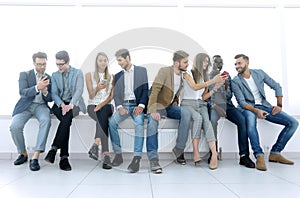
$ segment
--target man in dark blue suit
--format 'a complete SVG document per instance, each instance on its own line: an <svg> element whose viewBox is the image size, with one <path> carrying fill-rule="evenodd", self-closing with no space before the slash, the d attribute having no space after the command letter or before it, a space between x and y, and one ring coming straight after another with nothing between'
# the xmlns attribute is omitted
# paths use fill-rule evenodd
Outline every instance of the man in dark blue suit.
<svg viewBox="0 0 300 198"><path fill-rule="evenodd" d="M114 80L114 100L117 111L112 116L109 120L109 125L110 135L114 151L116 155L112 163L113 166L119 166L123 161L120 140L117 128L119 123L131 116L134 121L135 128L134 147L134 156L132 161L128 167L129 172L134 173L139 171L140 161L142 153L144 138L144 113L146 113L146 109L148 102L148 83L147 70L143 67L132 65L130 55L128 49L121 49L117 51L115 55L119 65L121 66L123 70L116 74ZM150 138L154 135L149 135L147 129L147 149L148 157L150 161L154 159L158 162L157 147L157 138Z"/></svg>
<svg viewBox="0 0 300 198"><path fill-rule="evenodd" d="M36 117L39 122L39 130L38 134L34 153L30 161L29 167L33 171L38 171L40 168L38 161L40 153L44 152L47 139L49 131L51 124L50 111L47 103L52 101L51 95L51 91L50 76L47 74L45 74L47 55L41 51L37 53L33 54L33 62L35 69L30 70L26 72L21 72L19 78L19 92L21 96L14 109L12 121L10 126L10 130L12 138L17 148L19 154L18 158L14 161L14 165L20 165L24 163L28 160L28 154L26 149L23 131L24 127L27 122L32 116Z"/></svg>

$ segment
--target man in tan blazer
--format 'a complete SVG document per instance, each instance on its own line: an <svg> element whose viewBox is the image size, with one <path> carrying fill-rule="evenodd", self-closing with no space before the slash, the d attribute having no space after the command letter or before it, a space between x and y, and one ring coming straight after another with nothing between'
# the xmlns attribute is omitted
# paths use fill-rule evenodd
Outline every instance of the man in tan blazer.
<svg viewBox="0 0 300 198"><path fill-rule="evenodd" d="M172 151L176 157L176 161L180 164L185 165L186 161L184 157L184 151L188 135L191 116L189 110L183 108L178 106L178 100L179 96L182 86L182 73L188 65L188 55L185 51L179 50L174 53L173 58L173 65L171 66L161 68L156 76L152 86L148 104L148 113L150 114L148 124L149 125L148 130L153 130L153 132L148 134L154 134L157 139L158 127L158 122L162 116L166 116L170 118L179 120L178 133L175 146Z"/></svg>

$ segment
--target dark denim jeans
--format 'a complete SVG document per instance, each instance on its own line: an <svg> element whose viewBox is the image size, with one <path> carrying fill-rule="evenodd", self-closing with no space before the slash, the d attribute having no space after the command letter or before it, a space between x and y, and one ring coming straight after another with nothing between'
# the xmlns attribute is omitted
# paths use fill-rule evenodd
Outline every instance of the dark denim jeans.
<svg viewBox="0 0 300 198"><path fill-rule="evenodd" d="M245 155L249 155L249 149L248 136L246 126L246 120L241 111L237 109L234 105L230 104L227 104L226 111L226 117L227 119L235 124L236 124L238 133L238 139L239 155L241 156ZM219 114L213 109L211 109L210 113L212 125L215 133L216 139L217 137L217 127L218 121L220 118Z"/></svg>

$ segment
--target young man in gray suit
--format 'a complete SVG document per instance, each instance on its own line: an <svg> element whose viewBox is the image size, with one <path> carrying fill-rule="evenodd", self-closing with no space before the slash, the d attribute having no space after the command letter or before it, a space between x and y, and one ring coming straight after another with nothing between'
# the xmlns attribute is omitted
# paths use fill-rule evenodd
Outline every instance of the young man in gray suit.
<svg viewBox="0 0 300 198"><path fill-rule="evenodd" d="M44 52L40 52L33 54L32 58L35 68L26 72L21 72L19 79L19 92L21 96L14 109L12 121L10 127L11 135L14 142L17 148L19 154L18 158L14 161L14 165L20 165L24 163L28 160L28 154L26 150L25 142L23 132L24 127L27 122L32 116L36 117L39 123L39 130L38 134L34 153L30 161L29 167L32 171L36 171L40 170L40 166L38 162L39 156L41 152L44 152L47 139L49 131L51 124L50 111L47 102L52 102L51 95L51 91L50 76L45 73L46 67L47 56Z"/></svg>
<svg viewBox="0 0 300 198"><path fill-rule="evenodd" d="M281 153L285 146L295 132L298 126L298 121L294 118L283 111L282 110L282 89L279 83L276 82L261 69L249 69L249 57L243 54L239 54L235 56L236 61L235 64L238 75L232 80L232 88L240 108L246 120L247 126L247 131L254 154L257 159L256 164L256 168L263 171L267 170L264 158L264 154L260 145L259 137L256 124L257 118L264 119L273 123L279 124L284 126L278 137L276 142L272 147L269 157L269 162L279 162L279 163L292 165L294 162L287 159L282 156ZM275 91L275 95L277 99L277 104L273 106L267 101L264 89L264 84L266 84Z"/></svg>
<svg viewBox="0 0 300 198"><path fill-rule="evenodd" d="M50 150L46 156L45 160L50 163L54 163L56 153L59 148L60 150L60 155L61 159L59 163L60 169L67 171L71 171L71 166L68 160L69 154L69 144L70 128L72 123L72 119L78 115L80 111L86 114L86 106L83 99L82 95L84 86L84 79L83 74L81 70L70 66L69 63L70 59L68 53L65 51L59 51L56 55L56 64L59 70L52 74L52 97L54 101L54 104L52 108L53 112L59 120L60 122L58 126L57 131Z"/></svg>

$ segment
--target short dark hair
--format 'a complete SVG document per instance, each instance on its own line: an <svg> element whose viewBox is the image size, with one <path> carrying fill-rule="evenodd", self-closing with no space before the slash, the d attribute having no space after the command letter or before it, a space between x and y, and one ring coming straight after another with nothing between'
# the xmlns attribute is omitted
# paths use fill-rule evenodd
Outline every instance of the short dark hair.
<svg viewBox="0 0 300 198"><path fill-rule="evenodd" d="M32 58L34 63L36 60L36 58L46 59L47 61L47 54L43 52L38 52L34 54L33 54Z"/></svg>
<svg viewBox="0 0 300 198"><path fill-rule="evenodd" d="M64 50L57 52L55 56L56 58L56 59L60 60L64 60L66 64L67 63L68 63L70 59L69 56L68 52Z"/></svg>
<svg viewBox="0 0 300 198"><path fill-rule="evenodd" d="M127 55L129 58L130 61L131 59L130 54L128 50L129 49L119 49L115 54L116 58L117 57L121 56L122 58L126 59Z"/></svg>
<svg viewBox="0 0 300 198"><path fill-rule="evenodd" d="M213 60L217 58L222 58L221 55L214 55L212 58Z"/></svg>
<svg viewBox="0 0 300 198"><path fill-rule="evenodd" d="M245 60L248 61L249 61L249 57L243 54L238 54L233 58L237 59L241 57Z"/></svg>
<svg viewBox="0 0 300 198"><path fill-rule="evenodd" d="M189 54L182 50L177 50L179 51L174 52L173 57L173 62L178 61L179 62L183 59L188 57L189 55Z"/></svg>

